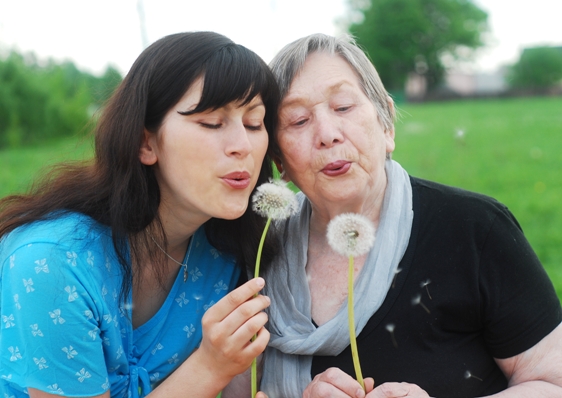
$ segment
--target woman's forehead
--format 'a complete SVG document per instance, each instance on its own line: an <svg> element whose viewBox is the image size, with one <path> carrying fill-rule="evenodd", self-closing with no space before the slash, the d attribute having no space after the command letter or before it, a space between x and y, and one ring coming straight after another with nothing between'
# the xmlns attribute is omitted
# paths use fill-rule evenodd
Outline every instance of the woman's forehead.
<svg viewBox="0 0 562 398"><path fill-rule="evenodd" d="M360 88L359 78L354 70L348 62L340 56L321 52L319 53L313 53L308 56L303 66L295 76L292 81L288 91L282 102L282 107L290 106L316 94L324 95L352 89Z"/></svg>

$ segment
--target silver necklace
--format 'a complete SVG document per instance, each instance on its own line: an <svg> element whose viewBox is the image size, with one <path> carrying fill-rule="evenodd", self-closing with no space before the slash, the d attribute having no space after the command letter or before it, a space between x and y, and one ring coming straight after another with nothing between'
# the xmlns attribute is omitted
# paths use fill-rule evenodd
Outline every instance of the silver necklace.
<svg viewBox="0 0 562 398"><path fill-rule="evenodd" d="M176 260L163 249L156 241L152 235L150 235L151 238L157 247L170 259L175 263L179 265L183 268L184 272L183 276L183 280L184 284L187 280L188 276L188 264L191 248L192 239L190 237L190 240L188 246L187 256L184 264Z"/></svg>

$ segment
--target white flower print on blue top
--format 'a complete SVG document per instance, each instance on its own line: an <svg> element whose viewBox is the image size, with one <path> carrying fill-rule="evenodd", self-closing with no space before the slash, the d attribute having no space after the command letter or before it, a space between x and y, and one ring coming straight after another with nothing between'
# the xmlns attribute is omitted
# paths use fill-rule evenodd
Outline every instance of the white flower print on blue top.
<svg viewBox="0 0 562 398"><path fill-rule="evenodd" d="M200 343L202 336L201 319L205 311L236 286L240 273L232 257L222 255L208 243L202 227L192 237L188 267L190 278L184 283L181 269L165 302L155 316L143 325L132 330L131 296L124 305L120 301L122 274L111 240L110 229L81 214L67 213L50 220L33 223L16 229L0 242L0 361L0 397L27 397L28 386L54 395L99 395L110 389L112 397L143 397L183 362Z"/></svg>

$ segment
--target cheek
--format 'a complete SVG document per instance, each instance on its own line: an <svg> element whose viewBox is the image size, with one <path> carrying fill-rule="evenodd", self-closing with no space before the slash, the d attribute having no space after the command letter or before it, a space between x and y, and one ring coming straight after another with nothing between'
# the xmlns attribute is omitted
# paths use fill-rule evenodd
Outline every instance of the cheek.
<svg viewBox="0 0 562 398"><path fill-rule="evenodd" d="M290 159L299 157L299 155L308 144L308 143L304 141L302 135L292 134L282 134L278 138L279 147L284 157Z"/></svg>
<svg viewBox="0 0 562 398"><path fill-rule="evenodd" d="M252 144L253 151L256 157L260 157L259 158L261 161L265 156L268 148L269 140L267 133L264 132L253 137Z"/></svg>

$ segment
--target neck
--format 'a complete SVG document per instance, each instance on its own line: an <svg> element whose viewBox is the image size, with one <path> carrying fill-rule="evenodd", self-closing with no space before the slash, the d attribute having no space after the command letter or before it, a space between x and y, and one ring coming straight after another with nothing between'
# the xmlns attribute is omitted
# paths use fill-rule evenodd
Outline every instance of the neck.
<svg viewBox="0 0 562 398"><path fill-rule="evenodd" d="M161 203L158 211L167 244L163 249L176 260L182 262L186 252L190 238L200 226L210 219L207 217L198 217L191 215L187 215L176 211L165 205L165 203ZM156 240L160 243L159 239Z"/></svg>

